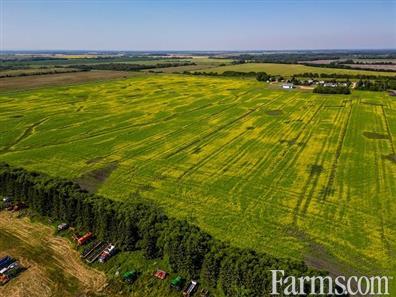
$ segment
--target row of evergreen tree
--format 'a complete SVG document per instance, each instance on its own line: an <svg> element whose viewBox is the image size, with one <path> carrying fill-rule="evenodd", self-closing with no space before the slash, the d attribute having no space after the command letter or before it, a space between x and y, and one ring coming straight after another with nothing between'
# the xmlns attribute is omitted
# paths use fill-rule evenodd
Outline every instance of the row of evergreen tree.
<svg viewBox="0 0 396 297"><path fill-rule="evenodd" d="M149 69L162 68L174 67L185 66L196 65L195 63L189 62L175 62L171 63L159 63L151 65L147 64L139 64L117 63L95 64L83 64L66 66L69 68L73 68L85 70L103 70L126 71L137 71Z"/></svg>
<svg viewBox="0 0 396 297"><path fill-rule="evenodd" d="M199 279L204 285L221 291L227 296L269 296L271 288L271 269L280 269L285 271L287 275L301 276L324 274L310 269L302 262L286 259L275 258L267 254L256 252L252 250L233 247L229 244L215 239L195 226L190 224L185 221L168 218L157 206L138 197L131 197L130 201L116 201L90 193L81 189L79 185L72 181L58 178L53 178L41 173L31 172L21 168L12 167L5 163L0 163L0 194L11 196L27 204L34 212L69 224L83 231L92 231L97 238L106 240L115 243L122 251L130 251L141 250L148 259L167 257L172 269L187 278Z"/></svg>
<svg viewBox="0 0 396 297"><path fill-rule="evenodd" d="M391 89L396 89L396 80L378 80L374 81L368 80L359 80L356 84L355 88L359 90L379 91L385 91Z"/></svg>
<svg viewBox="0 0 396 297"><path fill-rule="evenodd" d="M84 72L91 71L87 69L83 69L67 70L68 71L63 70L59 70L55 69L55 70L48 71L42 70L37 70L37 72L29 72L9 73L2 73L0 74L0 78L11 77L22 77L26 76L45 75L56 74L65 73L69 73Z"/></svg>
<svg viewBox="0 0 396 297"><path fill-rule="evenodd" d="M297 77L305 77L314 79L315 78L332 78L351 79L367 79L388 80L394 80L396 76L384 76L369 74L357 74L337 73L318 73L307 72L303 73L293 75Z"/></svg>
<svg viewBox="0 0 396 297"><path fill-rule="evenodd" d="M351 92L349 87L347 86L334 86L336 87L329 86L325 86L319 85L314 88L313 93L330 94L350 94Z"/></svg>
<svg viewBox="0 0 396 297"><path fill-rule="evenodd" d="M314 63L304 62L303 65L311 67L330 68L342 69L346 69L365 70L370 71L389 72L395 72L395 70L391 69L377 68L367 67L363 67L355 68L351 66L339 63Z"/></svg>

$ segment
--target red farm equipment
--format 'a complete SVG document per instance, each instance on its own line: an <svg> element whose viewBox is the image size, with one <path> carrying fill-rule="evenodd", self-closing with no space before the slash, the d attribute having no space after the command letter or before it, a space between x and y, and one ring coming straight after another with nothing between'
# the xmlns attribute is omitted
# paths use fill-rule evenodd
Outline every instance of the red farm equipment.
<svg viewBox="0 0 396 297"><path fill-rule="evenodd" d="M90 232L88 232L81 237L77 237L77 242L79 246L83 245L88 242L88 239L89 241L92 237L94 235Z"/></svg>
<svg viewBox="0 0 396 297"><path fill-rule="evenodd" d="M13 206L12 211L15 212L23 209L27 207L24 203L20 202L17 203Z"/></svg>
<svg viewBox="0 0 396 297"><path fill-rule="evenodd" d="M0 274L0 281L1 285L4 285L5 284L10 280L9 277L3 274Z"/></svg>
<svg viewBox="0 0 396 297"><path fill-rule="evenodd" d="M155 277L159 279L164 280L166 278L167 274L167 272L158 269L154 274Z"/></svg>

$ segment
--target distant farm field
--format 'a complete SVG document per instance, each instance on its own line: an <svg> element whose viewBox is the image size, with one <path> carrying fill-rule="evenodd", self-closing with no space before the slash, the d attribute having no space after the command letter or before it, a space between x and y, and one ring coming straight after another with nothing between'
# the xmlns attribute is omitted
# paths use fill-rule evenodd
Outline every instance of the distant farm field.
<svg viewBox="0 0 396 297"><path fill-rule="evenodd" d="M106 80L115 79L125 78L133 76L142 75L135 72L111 71L104 71L94 70L96 71L83 72L73 73L75 72L67 73L37 75L17 77L8 77L0 78L0 91L12 90L16 90L31 89L48 86L61 85L66 85L73 84L84 83L92 81L102 81Z"/></svg>
<svg viewBox="0 0 396 297"><path fill-rule="evenodd" d="M161 205L170 216L187 219L220 239L229 241L236 246L248 247L280 256L303 259L312 266L344 274L365 273L396 274L396 156L395 146L396 128L396 100L383 92L355 92L350 95L322 95L305 92L267 89L265 84L249 79L171 75L146 75L124 79L71 86L51 87L28 91L0 93L0 160L55 175L74 179L90 190L117 200L125 200L140 195ZM286 74L275 71L271 64L247 64L218 68L239 71L264 71L274 74ZM298 64L297 72L313 71ZM319 72L335 70L311 68Z"/></svg>
<svg viewBox="0 0 396 297"><path fill-rule="evenodd" d="M255 72L267 72L268 74L275 75L289 76L308 72L315 73L322 73L331 74L335 73L340 74L356 74L390 76L395 76L396 78L396 73L389 72L373 71L360 70L340 69L320 67L316 67L308 66L297 64L287 64L265 63L244 63L246 64L241 64L210 68L201 71L214 72L221 74L226 71Z"/></svg>

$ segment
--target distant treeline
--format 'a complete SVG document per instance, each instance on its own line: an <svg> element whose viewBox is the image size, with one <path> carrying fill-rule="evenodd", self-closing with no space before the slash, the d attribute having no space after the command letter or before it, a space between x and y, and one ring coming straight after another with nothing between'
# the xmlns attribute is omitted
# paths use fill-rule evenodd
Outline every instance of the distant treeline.
<svg viewBox="0 0 396 297"><path fill-rule="evenodd" d="M319 73L305 72L307 73L294 74L293 77L318 78L323 78L346 79L365 79L388 80L395 80L396 76L383 76L377 75L355 74L346 74L330 73L332 74L324 73ZM188 71L184 71L183 74L195 75L216 76L244 77L255 77L255 76L264 74L266 75L262 76L268 79L259 79L262 81L267 80L271 80L271 78L276 78L280 80L285 78L279 75L274 75L268 74L264 72L257 72L249 71L251 72L230 71L226 71L222 73L212 72L202 72L198 71L192 72Z"/></svg>
<svg viewBox="0 0 396 297"><path fill-rule="evenodd" d="M352 59L347 59L349 60L341 60L333 61L329 64L349 64L366 65L392 65L396 64L396 63L389 61L356 61ZM361 69L360 67L359 69ZM370 69L372 69L371 67Z"/></svg>
<svg viewBox="0 0 396 297"><path fill-rule="evenodd" d="M87 64L114 63L124 62L126 63L148 61L153 61L161 63L165 57L154 57L145 55L143 56L109 56L87 57L82 57L78 58L72 57L37 57L21 56L13 57L15 56L0 57L0 67L15 66L22 66L26 68L33 66L33 65L38 66L44 65L53 66L57 65L60 66L67 66L76 64L80 65ZM170 62L184 62L180 58L172 57Z"/></svg>
<svg viewBox="0 0 396 297"><path fill-rule="evenodd" d="M326 68L345 69L351 69L355 70L358 68L355 68L351 66L338 63L332 63L334 62L326 64L327 63L322 64L316 63L302 63L302 65L314 67ZM381 72L396 72L396 70L390 69L379 69L367 67L368 68L360 67L358 69L359 70L378 71Z"/></svg>
<svg viewBox="0 0 396 297"><path fill-rule="evenodd" d="M395 90L396 88L396 79L394 80L379 80L375 81L365 80L359 80L356 84L355 89L361 90L378 91L385 91L391 89Z"/></svg>
<svg viewBox="0 0 396 297"><path fill-rule="evenodd" d="M40 57L30 57L18 56L20 57L12 58L0 59L1 62L21 62L19 61L28 62L41 61L54 60L59 61L64 60L62 61L68 60L67 58L53 57L44 56Z"/></svg>
<svg viewBox="0 0 396 297"><path fill-rule="evenodd" d="M161 68L174 67L183 66L196 65L195 63L189 62L184 62L180 63L176 62L177 63L160 63L153 65L132 64L124 63L117 63L95 64L91 64L71 65L66 67L71 68L75 68L87 70L104 70L127 71L138 71L148 69Z"/></svg>
<svg viewBox="0 0 396 297"><path fill-rule="evenodd" d="M332 78L353 79L370 79L385 80L389 80L396 79L396 75L394 76L383 76L377 75L357 74L348 74L330 73L332 74L326 73L317 73L307 72L305 73L296 74L293 76L297 77L318 78Z"/></svg>
<svg viewBox="0 0 396 297"><path fill-rule="evenodd" d="M350 94L351 92L349 87L345 86L334 86L336 87L329 86L325 86L319 85L314 88L313 93L330 94Z"/></svg>
<svg viewBox="0 0 396 297"><path fill-rule="evenodd" d="M225 71L222 73L213 72L209 72L193 71L195 72L184 71L183 74L196 75L215 76L219 76L238 77L254 77L258 74L255 72L248 72L230 71Z"/></svg>
<svg viewBox="0 0 396 297"><path fill-rule="evenodd" d="M0 65L0 71L11 70L29 69L30 69L32 68L28 66L14 65Z"/></svg>
<svg viewBox="0 0 396 297"><path fill-rule="evenodd" d="M76 69L74 70L59 70L43 71L31 72L11 73L5 73L5 74L0 72L0 80L1 78L14 77L34 76L36 75L47 75L54 74L67 73L86 72L90 70L84 69Z"/></svg>
<svg viewBox="0 0 396 297"><path fill-rule="evenodd" d="M291 53L291 52L276 52L261 54L242 54L229 57L236 60L246 61L254 63L273 63L294 64L303 61L327 60L348 59L352 58L373 59L391 59L396 58L396 52L393 50L384 51L381 50L377 51L357 51L339 52L335 51L323 52L314 52L310 51L298 52Z"/></svg>
<svg viewBox="0 0 396 297"><path fill-rule="evenodd" d="M292 54L291 53L287 54L280 53L278 54L263 54L259 55L247 54L243 54L236 56L230 57L233 59L243 61L247 61L250 63L272 63L291 64L295 64L303 60L311 60L334 59L338 59L339 56L334 55L314 54L309 55L305 54L300 54L296 53Z"/></svg>
<svg viewBox="0 0 396 297"><path fill-rule="evenodd" d="M0 194L14 197L25 203L34 211L41 215L65 222L81 230L92 231L97 238L107 240L116 244L121 250L128 251L142 250L147 259L164 258L168 259L171 268L185 277L199 279L204 285L221 291L226 296L269 296L271 288L271 269L280 269L285 271L287 275L301 276L326 275L326 273L309 269L304 263L292 260L276 258L264 253L259 253L252 250L232 247L227 243L215 239L195 226L191 225L185 221L169 218L155 205L144 200L138 195L132 196L128 201L115 201L93 194L81 189L79 185L72 181L58 178L53 178L37 172L30 172L21 168L12 167L4 163L0 163ZM307 286L307 293L311 289Z"/></svg>
<svg viewBox="0 0 396 297"><path fill-rule="evenodd" d="M254 77L259 81L279 81L284 79L285 78L279 75L270 75L264 72L256 72L250 71L250 72L228 71L224 71L223 73L211 72L192 72L186 71L182 74L195 75L213 76L238 77Z"/></svg>

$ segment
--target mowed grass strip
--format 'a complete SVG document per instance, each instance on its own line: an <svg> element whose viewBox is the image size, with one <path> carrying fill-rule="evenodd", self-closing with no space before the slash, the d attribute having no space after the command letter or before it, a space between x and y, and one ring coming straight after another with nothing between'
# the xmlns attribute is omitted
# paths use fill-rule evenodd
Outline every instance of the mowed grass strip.
<svg viewBox="0 0 396 297"><path fill-rule="evenodd" d="M392 158L396 129L395 102L387 93L353 91L352 95L322 95L293 90L267 89L265 84L249 79L171 75L147 75L127 79L65 87L54 87L0 95L1 112L0 117L0 160L51 174L79 180L88 176L90 185L100 194L119 200L131 199L131 193L138 194L159 204L172 216L189 220L222 240L228 240L237 246L248 247L280 256L306 259L312 266L346 274L365 273L395 274L396 228L394 224L396 217L396 165ZM365 135L386 135L375 139Z"/></svg>

